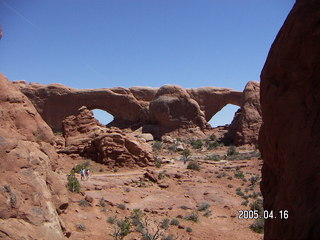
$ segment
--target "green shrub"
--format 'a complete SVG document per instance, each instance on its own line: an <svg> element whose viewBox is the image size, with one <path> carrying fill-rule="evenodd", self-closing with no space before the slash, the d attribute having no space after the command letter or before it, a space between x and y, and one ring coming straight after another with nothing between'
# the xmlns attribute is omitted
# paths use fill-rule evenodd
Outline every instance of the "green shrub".
<svg viewBox="0 0 320 240"><path fill-rule="evenodd" d="M236 170L234 174L235 178L244 179L245 177L243 172L239 170L237 170L237 172Z"/></svg>
<svg viewBox="0 0 320 240"><path fill-rule="evenodd" d="M113 239L119 240L117 239L121 240L130 233L131 233L131 224L129 220L129 219L126 218L126 219L119 221L116 222L116 227L112 235L115 238Z"/></svg>
<svg viewBox="0 0 320 240"><path fill-rule="evenodd" d="M187 148L183 150L182 153L181 153L185 161L187 161L191 153L189 149Z"/></svg>
<svg viewBox="0 0 320 240"><path fill-rule="evenodd" d="M264 220L263 218L259 219L261 218L257 219L256 219L254 223L250 225L250 229L255 232L258 233L263 233L264 231Z"/></svg>
<svg viewBox="0 0 320 240"><path fill-rule="evenodd" d="M177 239L174 235L170 234L170 235L165 236L161 239L164 240L173 240Z"/></svg>
<svg viewBox="0 0 320 240"><path fill-rule="evenodd" d="M163 219L160 225L162 227L160 228L167 229L169 228L170 219L166 218L167 219Z"/></svg>
<svg viewBox="0 0 320 240"><path fill-rule="evenodd" d="M192 212L192 213L186 216L185 219L191 221L198 222L199 220L198 214L196 212Z"/></svg>
<svg viewBox="0 0 320 240"><path fill-rule="evenodd" d="M249 202L250 201L246 200L242 202L241 205L246 206L247 206Z"/></svg>
<svg viewBox="0 0 320 240"><path fill-rule="evenodd" d="M166 171L161 171L160 173L159 171L158 178L160 180L161 180L165 178L166 176Z"/></svg>
<svg viewBox="0 0 320 240"><path fill-rule="evenodd" d="M255 186L257 182L258 183L260 180L260 176L253 176L249 179L251 186Z"/></svg>
<svg viewBox="0 0 320 240"><path fill-rule="evenodd" d="M212 141L216 141L217 140L217 136L216 138L215 134L211 134L213 135L210 135L209 139Z"/></svg>
<svg viewBox="0 0 320 240"><path fill-rule="evenodd" d="M192 161L188 163L187 168L188 169L199 171L200 171L200 167L198 162L196 161Z"/></svg>
<svg viewBox="0 0 320 240"><path fill-rule="evenodd" d="M152 146L153 150L156 151L160 150L162 147L162 142L160 141L155 141Z"/></svg>
<svg viewBox="0 0 320 240"><path fill-rule="evenodd" d="M133 210L130 217L134 226L143 226L142 222L143 212L139 209L133 209Z"/></svg>
<svg viewBox="0 0 320 240"><path fill-rule="evenodd" d="M192 140L190 141L190 145L193 147L191 148L198 149L202 148L203 144L201 139L196 139L198 140Z"/></svg>
<svg viewBox="0 0 320 240"><path fill-rule="evenodd" d="M155 165L157 168L161 168L162 165L161 158L157 156L155 156Z"/></svg>
<svg viewBox="0 0 320 240"><path fill-rule="evenodd" d="M86 231L87 229L86 225L82 223L78 223L80 224L76 224L76 228L82 231Z"/></svg>
<svg viewBox="0 0 320 240"><path fill-rule="evenodd" d="M229 188L233 188L233 185L232 184L228 184L227 187Z"/></svg>
<svg viewBox="0 0 320 240"><path fill-rule="evenodd" d="M227 176L229 177L226 179L231 180L234 178L232 176Z"/></svg>
<svg viewBox="0 0 320 240"><path fill-rule="evenodd" d="M87 200L83 199L81 201L80 199L79 205L83 207L86 207L90 205L90 204Z"/></svg>
<svg viewBox="0 0 320 240"><path fill-rule="evenodd" d="M183 205L179 207L182 208L180 209L186 210L190 208L188 207Z"/></svg>
<svg viewBox="0 0 320 240"><path fill-rule="evenodd" d="M79 181L78 180L75 175L75 173L76 172L72 171L71 172L67 179L68 182L67 185L68 190L72 192L76 192L79 193L81 188L80 185Z"/></svg>
<svg viewBox="0 0 320 240"><path fill-rule="evenodd" d="M258 199L254 201L250 204L250 209L253 210L258 210L258 211L261 215L263 212L263 201L262 199Z"/></svg>
<svg viewBox="0 0 320 240"><path fill-rule="evenodd" d="M186 232L191 233L193 231L192 228L188 227L186 228Z"/></svg>
<svg viewBox="0 0 320 240"><path fill-rule="evenodd" d="M99 200L99 206L104 207L106 207L105 201L103 197Z"/></svg>
<svg viewBox="0 0 320 240"><path fill-rule="evenodd" d="M206 202L202 203L201 203L197 209L199 210L197 211L204 211L210 208L210 204Z"/></svg>
<svg viewBox="0 0 320 240"><path fill-rule="evenodd" d="M118 204L117 207L122 210L125 210L126 208L125 204Z"/></svg>
<svg viewBox="0 0 320 240"><path fill-rule="evenodd" d="M178 219L172 219L170 223L170 225L178 226L180 223Z"/></svg>
<svg viewBox="0 0 320 240"><path fill-rule="evenodd" d="M203 216L208 217L212 215L212 211L208 209L207 209L203 215Z"/></svg>
<svg viewBox="0 0 320 240"><path fill-rule="evenodd" d="M112 217L110 217L112 216L108 217L107 222L111 224L114 224L116 221L116 216Z"/></svg>
<svg viewBox="0 0 320 240"><path fill-rule="evenodd" d="M113 172L117 173L119 170L118 166L117 168L116 166L113 170Z"/></svg>
<svg viewBox="0 0 320 240"><path fill-rule="evenodd" d="M208 156L204 159L206 160L219 161L221 160L221 156L217 154L213 154L213 155Z"/></svg>
<svg viewBox="0 0 320 240"><path fill-rule="evenodd" d="M236 151L236 147L232 145L232 146L229 147L227 152L227 156L237 155L239 153Z"/></svg>
<svg viewBox="0 0 320 240"><path fill-rule="evenodd" d="M74 172L76 173L80 173L81 169L85 169L88 168L89 164L90 166L90 162L88 161L84 161L83 163L76 165L73 169Z"/></svg>

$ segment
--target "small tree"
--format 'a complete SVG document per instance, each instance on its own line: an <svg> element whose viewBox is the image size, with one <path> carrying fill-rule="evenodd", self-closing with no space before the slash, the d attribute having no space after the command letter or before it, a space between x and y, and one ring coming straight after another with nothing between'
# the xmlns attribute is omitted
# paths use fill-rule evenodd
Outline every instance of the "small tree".
<svg viewBox="0 0 320 240"><path fill-rule="evenodd" d="M187 161L189 156L190 156L191 153L189 149L184 149L182 153L183 159L184 157L184 161L186 164L186 160Z"/></svg>
<svg viewBox="0 0 320 240"><path fill-rule="evenodd" d="M70 174L67 179L68 180L67 187L69 191L74 192L78 192L76 193L80 192L80 184L78 180L75 175L75 172L73 171L71 171Z"/></svg>

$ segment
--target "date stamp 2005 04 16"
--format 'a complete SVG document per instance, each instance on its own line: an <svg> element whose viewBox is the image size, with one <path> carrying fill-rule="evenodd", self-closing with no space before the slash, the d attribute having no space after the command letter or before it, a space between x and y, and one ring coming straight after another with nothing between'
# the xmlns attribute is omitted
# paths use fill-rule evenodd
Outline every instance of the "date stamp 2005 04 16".
<svg viewBox="0 0 320 240"><path fill-rule="evenodd" d="M241 219L281 219L288 219L289 217L289 211L287 210L280 210L276 212L272 210L268 211L269 210L265 210L262 212L257 211L259 210L241 210L237 211L239 212L238 218Z"/></svg>

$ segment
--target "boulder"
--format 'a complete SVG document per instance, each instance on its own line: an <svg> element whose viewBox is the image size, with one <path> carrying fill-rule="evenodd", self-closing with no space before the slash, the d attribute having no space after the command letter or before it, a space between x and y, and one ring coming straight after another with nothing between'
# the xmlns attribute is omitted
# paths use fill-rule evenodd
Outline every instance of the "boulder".
<svg viewBox="0 0 320 240"><path fill-rule="evenodd" d="M89 157L98 162L106 165L111 168L116 166L121 167L148 166L153 160L152 150L150 145L146 143L132 134L126 133L118 128L114 127L108 128L99 123L93 116L93 113L88 108L83 106L78 110L78 114L67 117L63 122L63 130L65 138L66 147L62 152L69 153L77 153L83 156Z"/></svg>
<svg viewBox="0 0 320 240"><path fill-rule="evenodd" d="M264 209L270 212L272 209L277 219L267 219L265 223L264 239L319 239L320 233L320 192L319 188L320 174L320 153L319 149L320 135L320 87L319 83L320 75L320 16L319 12L320 6L320 0L301 1L297 0L276 38L270 50L268 57L261 74L261 104L263 124L260 131L259 144L263 159L262 178L261 187L264 200ZM288 217L284 219L284 214L282 220L279 211L288 211Z"/></svg>

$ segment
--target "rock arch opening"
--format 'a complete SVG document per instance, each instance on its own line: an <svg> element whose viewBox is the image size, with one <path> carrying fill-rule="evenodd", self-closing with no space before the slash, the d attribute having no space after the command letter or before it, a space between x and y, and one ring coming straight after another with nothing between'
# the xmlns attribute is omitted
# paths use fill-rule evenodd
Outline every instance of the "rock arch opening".
<svg viewBox="0 0 320 240"><path fill-rule="evenodd" d="M228 104L225 106L218 112L209 120L209 124L213 127L223 126L227 124L231 124L236 112L237 112L239 108L240 107L232 104Z"/></svg>
<svg viewBox="0 0 320 240"><path fill-rule="evenodd" d="M101 124L106 125L110 124L114 119L114 116L106 111L99 109L92 109L91 111L93 112L94 116Z"/></svg>

